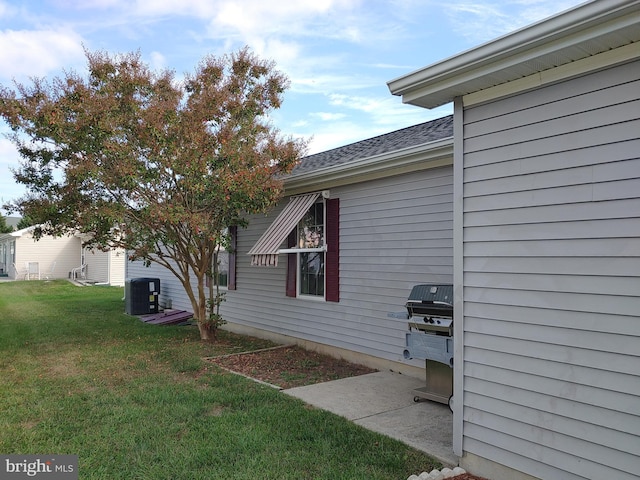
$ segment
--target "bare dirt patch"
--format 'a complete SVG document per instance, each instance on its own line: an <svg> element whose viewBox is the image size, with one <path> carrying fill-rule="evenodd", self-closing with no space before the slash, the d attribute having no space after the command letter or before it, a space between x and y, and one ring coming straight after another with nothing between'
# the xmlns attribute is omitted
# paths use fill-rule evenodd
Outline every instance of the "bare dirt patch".
<svg viewBox="0 0 640 480"><path fill-rule="evenodd" d="M254 352L234 354L208 358L208 360L222 367L237 373L277 386L284 389L308 385L375 372L376 370L327 355L307 350L297 346L283 346Z"/></svg>

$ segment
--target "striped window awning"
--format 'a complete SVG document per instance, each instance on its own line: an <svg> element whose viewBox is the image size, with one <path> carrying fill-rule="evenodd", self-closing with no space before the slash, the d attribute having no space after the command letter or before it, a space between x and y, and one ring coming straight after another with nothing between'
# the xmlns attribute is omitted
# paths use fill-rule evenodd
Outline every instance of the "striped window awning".
<svg viewBox="0 0 640 480"><path fill-rule="evenodd" d="M252 255L251 264L258 266L277 266L278 262L278 253L280 246L318 198L321 194L319 192L310 194L291 197L289 203L273 222L247 254Z"/></svg>

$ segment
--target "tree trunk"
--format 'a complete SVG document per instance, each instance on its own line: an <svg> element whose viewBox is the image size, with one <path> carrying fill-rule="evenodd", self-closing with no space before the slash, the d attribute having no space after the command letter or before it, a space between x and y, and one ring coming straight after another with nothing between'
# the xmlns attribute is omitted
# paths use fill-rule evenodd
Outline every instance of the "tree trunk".
<svg viewBox="0 0 640 480"><path fill-rule="evenodd" d="M204 277L198 278L197 293L194 294L188 277L180 279L189 298L191 303L194 315L194 318L197 322L201 340L211 342L216 340L216 327L209 324L207 316L207 305L205 291L205 282Z"/></svg>
<svg viewBox="0 0 640 480"><path fill-rule="evenodd" d="M211 328L211 325L202 323L203 322L198 321L198 326L200 334L201 340L211 342L216 340L216 330Z"/></svg>
<svg viewBox="0 0 640 480"><path fill-rule="evenodd" d="M216 341L216 326L210 323L207 313L207 299L205 291L205 280L204 275L198 278L198 304L197 308L198 316L198 324L201 340L206 341Z"/></svg>

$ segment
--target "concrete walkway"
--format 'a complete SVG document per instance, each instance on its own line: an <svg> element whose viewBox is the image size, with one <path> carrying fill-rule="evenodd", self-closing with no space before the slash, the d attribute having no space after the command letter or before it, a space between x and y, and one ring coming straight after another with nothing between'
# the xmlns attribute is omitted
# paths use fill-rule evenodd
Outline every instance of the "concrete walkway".
<svg viewBox="0 0 640 480"><path fill-rule="evenodd" d="M388 371L386 371L285 390L284 393L300 399L311 405L336 413L366 428L399 440L436 458L450 468L458 465L458 458L453 454L452 437L453 426L452 415L447 405L425 400L414 402L413 389L425 386L419 379Z"/></svg>

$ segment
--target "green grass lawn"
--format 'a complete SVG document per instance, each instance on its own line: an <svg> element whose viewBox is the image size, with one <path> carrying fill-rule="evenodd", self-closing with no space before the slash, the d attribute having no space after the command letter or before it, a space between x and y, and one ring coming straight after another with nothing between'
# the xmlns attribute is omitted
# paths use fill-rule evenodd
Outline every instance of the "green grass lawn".
<svg viewBox="0 0 640 480"><path fill-rule="evenodd" d="M410 475L442 466L433 459L399 442L364 429L333 414L310 407L271 388L220 370L201 357L268 347L268 342L222 332L219 344L200 343L196 327L153 327L124 314L123 289L112 287L77 287L65 281L0 282L0 454L78 454L80 479L360 479L405 479Z"/></svg>

